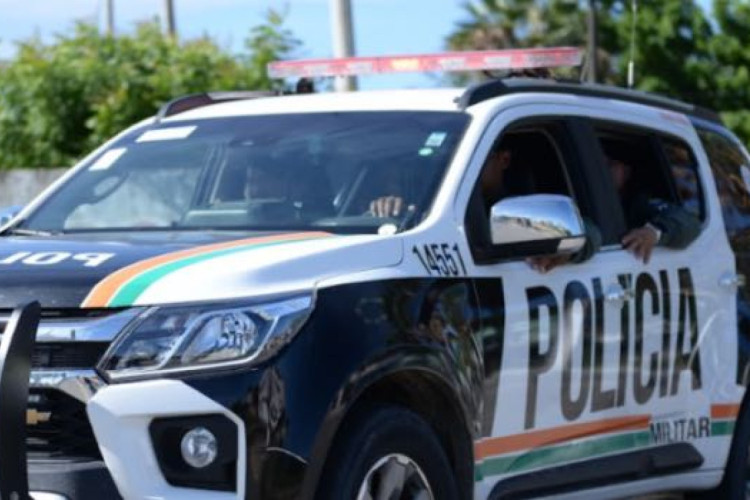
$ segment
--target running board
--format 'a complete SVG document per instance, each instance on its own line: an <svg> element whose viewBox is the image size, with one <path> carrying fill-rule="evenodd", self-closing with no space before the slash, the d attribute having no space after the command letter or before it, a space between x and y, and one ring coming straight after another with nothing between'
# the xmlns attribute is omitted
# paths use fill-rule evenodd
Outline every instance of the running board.
<svg viewBox="0 0 750 500"><path fill-rule="evenodd" d="M704 458L692 444L681 442L636 451L549 468L509 478L497 484L490 494L490 500L529 498L563 493L611 485L616 483L647 479L697 468L703 464Z"/></svg>
<svg viewBox="0 0 750 500"><path fill-rule="evenodd" d="M31 302L14 310L4 330L0 346L0 500L30 500L28 481L26 435L26 423L32 355L42 307L38 302Z"/></svg>

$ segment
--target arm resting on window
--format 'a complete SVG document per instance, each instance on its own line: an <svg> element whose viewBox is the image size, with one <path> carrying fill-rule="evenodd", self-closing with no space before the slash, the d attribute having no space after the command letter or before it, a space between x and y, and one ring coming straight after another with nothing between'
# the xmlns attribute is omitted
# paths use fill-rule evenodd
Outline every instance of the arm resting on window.
<svg viewBox="0 0 750 500"><path fill-rule="evenodd" d="M701 231L701 221L693 214L679 206L670 204L670 205L660 210L648 221L661 230L662 234L658 244L665 247L676 249L680 249L685 248L697 238Z"/></svg>

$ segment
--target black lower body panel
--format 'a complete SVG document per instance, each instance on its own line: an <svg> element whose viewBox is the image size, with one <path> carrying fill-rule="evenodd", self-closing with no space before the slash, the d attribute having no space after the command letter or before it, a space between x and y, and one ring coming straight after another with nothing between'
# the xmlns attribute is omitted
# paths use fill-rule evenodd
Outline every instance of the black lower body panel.
<svg viewBox="0 0 750 500"><path fill-rule="evenodd" d="M499 483L490 493L490 500L500 500L521 499L565 493L592 488L601 487L624 482L642 480L695 469L703 465L703 455L690 443L680 442L651 448L558 466L512 477Z"/></svg>

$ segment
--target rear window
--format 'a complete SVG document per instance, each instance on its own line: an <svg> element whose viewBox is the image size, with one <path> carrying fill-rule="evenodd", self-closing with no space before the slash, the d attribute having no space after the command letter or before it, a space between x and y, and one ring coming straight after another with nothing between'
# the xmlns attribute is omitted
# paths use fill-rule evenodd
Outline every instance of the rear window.
<svg viewBox="0 0 750 500"><path fill-rule="evenodd" d="M701 221L705 219L705 199L699 178L697 161L690 145L681 139L654 130L600 121L595 128L609 175L621 205L625 228L615 228L614 235L623 234L650 221L650 212L661 206L668 205L680 207ZM605 240L605 244L618 244L619 236L612 240Z"/></svg>
<svg viewBox="0 0 750 500"><path fill-rule="evenodd" d="M710 130L700 129L699 135L709 159L714 176L721 206L726 230L732 241L736 251L741 248L744 253L748 247L747 238L750 234L750 178L750 162L739 144L731 138Z"/></svg>

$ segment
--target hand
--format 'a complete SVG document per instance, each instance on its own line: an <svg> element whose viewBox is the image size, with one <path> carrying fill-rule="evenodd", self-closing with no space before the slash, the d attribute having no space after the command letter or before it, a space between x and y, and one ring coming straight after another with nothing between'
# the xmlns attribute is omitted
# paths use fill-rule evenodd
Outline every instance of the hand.
<svg viewBox="0 0 750 500"><path fill-rule="evenodd" d="M373 200L370 204L370 213L377 217L398 217L401 213L404 207L404 201L401 197L395 196L385 196Z"/></svg>
<svg viewBox="0 0 750 500"><path fill-rule="evenodd" d="M528 258L526 261L533 269L543 274L548 272L554 268L569 262L572 256L570 255L553 255L551 256L544 256Z"/></svg>
<svg viewBox="0 0 750 500"><path fill-rule="evenodd" d="M626 249L634 254L637 258L642 259L645 264L648 264L654 247L658 241L658 236L655 230L648 225L632 230L625 235L622 240L622 244Z"/></svg>

